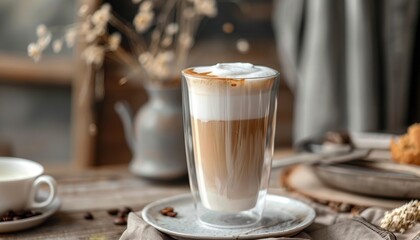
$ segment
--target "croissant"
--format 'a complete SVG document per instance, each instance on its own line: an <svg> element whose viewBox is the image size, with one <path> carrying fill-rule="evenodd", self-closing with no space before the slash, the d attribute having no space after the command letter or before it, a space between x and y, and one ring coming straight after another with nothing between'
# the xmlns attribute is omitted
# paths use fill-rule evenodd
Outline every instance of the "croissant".
<svg viewBox="0 0 420 240"><path fill-rule="evenodd" d="M391 153L393 160L399 163L408 164L413 164L420 165L420 124L414 124L408 128L408 134L401 136L398 140L392 139L390 146Z"/></svg>

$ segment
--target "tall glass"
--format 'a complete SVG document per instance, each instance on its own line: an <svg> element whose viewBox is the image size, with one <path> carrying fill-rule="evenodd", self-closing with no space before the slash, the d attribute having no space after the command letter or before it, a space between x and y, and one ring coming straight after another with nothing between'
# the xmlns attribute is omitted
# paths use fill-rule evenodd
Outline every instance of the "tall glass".
<svg viewBox="0 0 420 240"><path fill-rule="evenodd" d="M190 185L194 200L198 220L203 224L214 227L230 228L245 227L258 223L261 218L265 203L273 153L277 103L277 93L279 85L279 74L275 71L274 75L262 78L223 78L194 73L193 68L182 70L183 78L182 82L184 125L184 129Z"/></svg>

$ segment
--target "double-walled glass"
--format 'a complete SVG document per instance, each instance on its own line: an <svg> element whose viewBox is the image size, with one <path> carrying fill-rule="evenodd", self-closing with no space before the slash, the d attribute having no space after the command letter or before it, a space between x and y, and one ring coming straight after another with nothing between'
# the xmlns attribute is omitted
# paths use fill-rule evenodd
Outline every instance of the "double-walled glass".
<svg viewBox="0 0 420 240"><path fill-rule="evenodd" d="M261 218L264 208L272 160L276 120L277 94L279 83L278 73L268 77L243 79L223 78L194 73L193 67L182 71L183 78L182 83L185 139L190 185L195 203L195 207L198 219L203 224L214 227L233 228L249 226L258 222Z"/></svg>

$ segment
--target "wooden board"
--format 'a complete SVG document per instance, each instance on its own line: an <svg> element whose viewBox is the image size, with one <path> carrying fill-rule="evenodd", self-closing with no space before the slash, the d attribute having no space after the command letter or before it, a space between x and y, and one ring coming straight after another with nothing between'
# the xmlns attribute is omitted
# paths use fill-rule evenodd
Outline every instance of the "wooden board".
<svg viewBox="0 0 420 240"><path fill-rule="evenodd" d="M288 173L282 176L280 180L283 185L291 190L321 202L337 202L346 203L358 206L368 207L372 207L395 208L400 206L405 203L405 201L372 197L354 194L325 186L315 175L311 170L310 167L302 165L291 169Z"/></svg>

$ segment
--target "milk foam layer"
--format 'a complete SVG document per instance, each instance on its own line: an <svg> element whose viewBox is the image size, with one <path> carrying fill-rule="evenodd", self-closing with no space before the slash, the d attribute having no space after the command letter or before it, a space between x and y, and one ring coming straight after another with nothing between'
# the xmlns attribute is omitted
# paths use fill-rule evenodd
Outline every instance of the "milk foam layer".
<svg viewBox="0 0 420 240"><path fill-rule="evenodd" d="M239 62L235 63L219 63L215 65L211 66L207 66L199 67L194 68L194 72L199 73L207 73L212 76L226 78L242 78L250 80L250 78L264 78L276 75L277 73L276 71L270 68L262 66L256 66L249 63L244 63Z"/></svg>
<svg viewBox="0 0 420 240"><path fill-rule="evenodd" d="M261 118L267 116L268 112L269 92L262 92L261 94L250 96L238 95L240 96L227 96L223 95L215 96L209 96L196 94L192 93L190 100L191 113L193 117L205 121L224 121L241 120Z"/></svg>
<svg viewBox="0 0 420 240"><path fill-rule="evenodd" d="M277 73L275 70L261 66L255 66L249 63L220 63L213 66L197 67L193 69L194 75L186 75L190 93L190 106L192 116L203 121L255 119L267 116L269 111L270 91Z"/></svg>

